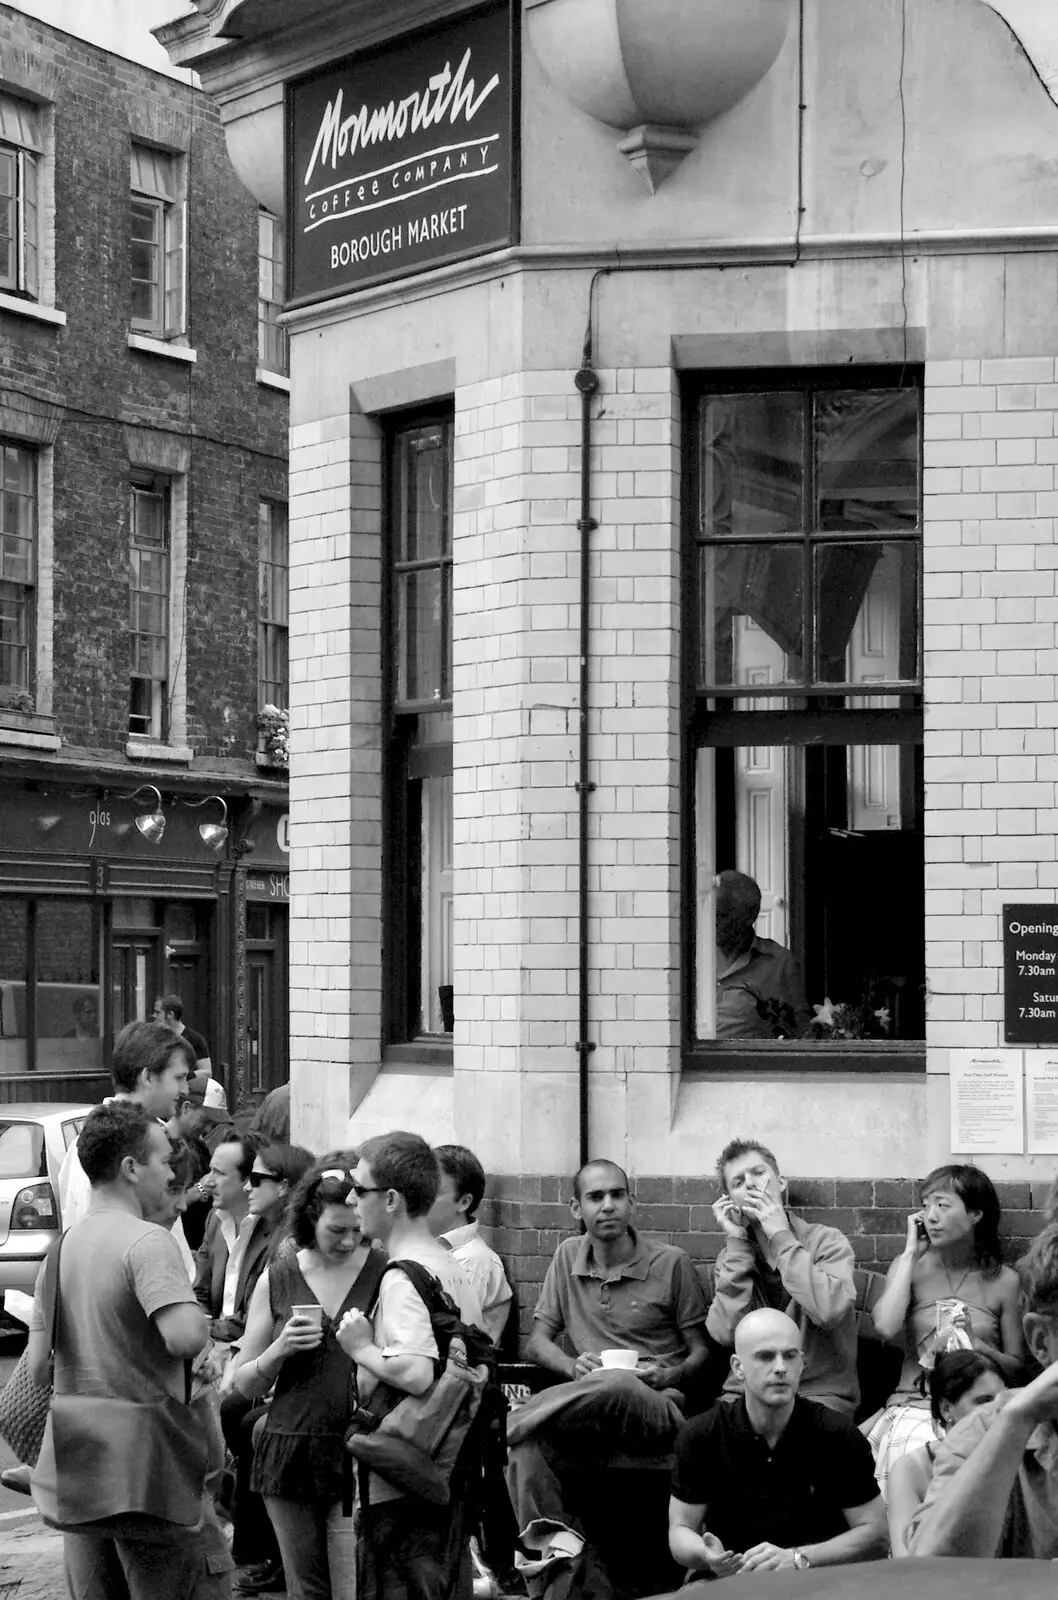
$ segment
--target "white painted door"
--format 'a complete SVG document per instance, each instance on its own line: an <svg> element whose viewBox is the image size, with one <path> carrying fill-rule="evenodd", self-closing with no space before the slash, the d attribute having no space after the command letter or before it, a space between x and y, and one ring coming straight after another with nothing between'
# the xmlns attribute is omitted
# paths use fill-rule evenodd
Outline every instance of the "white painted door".
<svg viewBox="0 0 1058 1600"><path fill-rule="evenodd" d="M847 656L849 682L864 683L891 681L899 676L899 618L900 548L889 544L875 567L849 641ZM895 745L874 745L849 749L848 778L848 827L855 832L899 830L902 824L900 790L900 747ZM890 706L899 705L898 697L886 697L871 704ZM856 698L851 704L863 706L866 702Z"/></svg>
<svg viewBox="0 0 1058 1600"><path fill-rule="evenodd" d="M424 1031L435 1034L444 1031L438 988L452 983L453 915L454 910L452 852L453 820L453 777L434 776L422 781L422 846L421 1011Z"/></svg>

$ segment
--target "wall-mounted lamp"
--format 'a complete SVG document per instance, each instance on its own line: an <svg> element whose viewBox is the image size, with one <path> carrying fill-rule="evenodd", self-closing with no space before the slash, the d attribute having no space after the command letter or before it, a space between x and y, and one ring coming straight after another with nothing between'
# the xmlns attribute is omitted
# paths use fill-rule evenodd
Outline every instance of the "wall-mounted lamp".
<svg viewBox="0 0 1058 1600"><path fill-rule="evenodd" d="M166 820L161 808L162 798L159 790L155 786L147 784L134 791L130 799L135 799L139 794L148 791L156 797L156 808L153 812L140 814L135 819L135 827L151 844L160 843L165 830Z"/></svg>
<svg viewBox="0 0 1058 1600"><path fill-rule="evenodd" d="M227 805L221 796L211 795L198 802L187 802L190 808L197 808L214 801L220 805L223 813L221 822L205 822L199 825L199 835L203 842L212 850L219 853L223 848L227 840L229 831L227 824Z"/></svg>

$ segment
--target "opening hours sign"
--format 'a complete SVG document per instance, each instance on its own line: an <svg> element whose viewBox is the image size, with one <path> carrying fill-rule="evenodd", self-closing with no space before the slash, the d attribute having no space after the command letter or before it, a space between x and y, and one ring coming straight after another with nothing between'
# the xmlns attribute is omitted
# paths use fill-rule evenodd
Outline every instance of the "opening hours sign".
<svg viewBox="0 0 1058 1600"><path fill-rule="evenodd" d="M288 176L290 231L290 299L294 302L327 297L507 245L514 237L513 41L509 3L469 15L345 61L291 87L288 102Z"/></svg>
<svg viewBox="0 0 1058 1600"><path fill-rule="evenodd" d="M1003 906L1004 976L1004 1034L1006 1042L1028 1044L1058 1043L1058 905L1017 904Z"/></svg>

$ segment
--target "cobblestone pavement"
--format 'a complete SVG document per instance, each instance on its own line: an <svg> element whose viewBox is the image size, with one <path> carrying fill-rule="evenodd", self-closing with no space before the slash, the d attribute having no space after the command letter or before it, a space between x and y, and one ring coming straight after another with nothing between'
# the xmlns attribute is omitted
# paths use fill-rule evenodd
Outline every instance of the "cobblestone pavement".
<svg viewBox="0 0 1058 1600"><path fill-rule="evenodd" d="M65 1600L66 1592L63 1571L61 1534L45 1527L37 1513L31 1510L25 1512L7 1513L0 1522L0 1600Z"/></svg>

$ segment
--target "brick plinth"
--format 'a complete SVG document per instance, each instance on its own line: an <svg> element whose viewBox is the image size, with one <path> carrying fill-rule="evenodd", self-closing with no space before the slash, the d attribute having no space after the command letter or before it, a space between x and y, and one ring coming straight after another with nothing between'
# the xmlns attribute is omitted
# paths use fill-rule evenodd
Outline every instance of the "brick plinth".
<svg viewBox="0 0 1058 1600"><path fill-rule="evenodd" d="M516 1293L522 1345L530 1330L533 1308L548 1266L560 1241L574 1231L568 1201L571 1186L568 1177L526 1174L491 1178L479 1215L486 1238L501 1256ZM806 1221L837 1227L850 1239L859 1268L883 1272L903 1248L908 1213L916 1207L917 1180L790 1178L790 1208ZM635 1181L636 1225L651 1237L684 1248L701 1273L715 1261L724 1238L711 1210L719 1191L715 1179L642 1176ZM1045 1224L1050 1183L998 1182L996 1187L1003 1213L1000 1231L1007 1261L1013 1263Z"/></svg>

